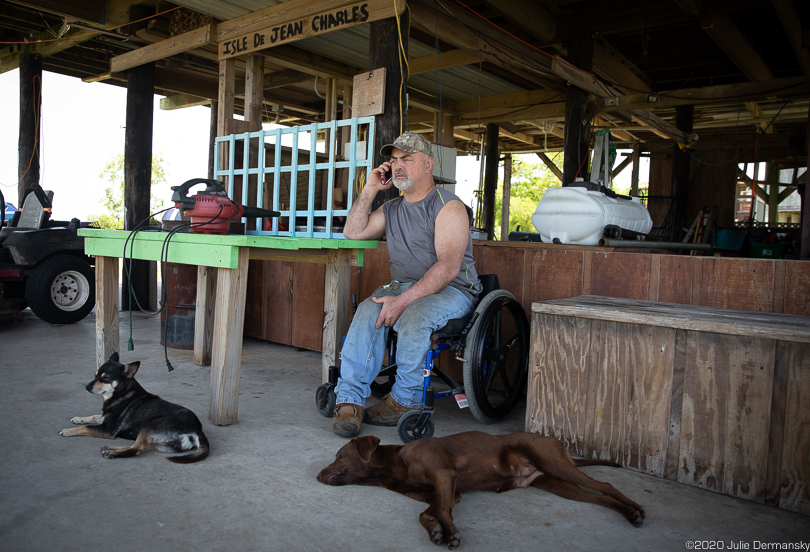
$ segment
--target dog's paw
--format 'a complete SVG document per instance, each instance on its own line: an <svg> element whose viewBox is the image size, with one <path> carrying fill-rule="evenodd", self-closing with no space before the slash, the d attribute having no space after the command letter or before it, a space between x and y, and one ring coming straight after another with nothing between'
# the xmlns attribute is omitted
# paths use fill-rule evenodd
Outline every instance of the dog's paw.
<svg viewBox="0 0 810 552"><path fill-rule="evenodd" d="M115 459L116 457L115 453L118 449L114 447L107 446L103 446L102 448L101 446L101 454L104 458L109 459Z"/></svg>
<svg viewBox="0 0 810 552"><path fill-rule="evenodd" d="M639 510L633 513L628 519L635 527L639 527L643 524L646 514L643 509L639 509Z"/></svg>
<svg viewBox="0 0 810 552"><path fill-rule="evenodd" d="M449 536L447 540L447 543L448 549L454 549L460 546L460 536L459 532Z"/></svg>
<svg viewBox="0 0 810 552"><path fill-rule="evenodd" d="M73 428L66 428L59 431L59 435L66 437L69 437L75 435L75 429Z"/></svg>
<svg viewBox="0 0 810 552"><path fill-rule="evenodd" d="M441 526L437 525L429 534L431 542L437 545L443 544L443 534Z"/></svg>

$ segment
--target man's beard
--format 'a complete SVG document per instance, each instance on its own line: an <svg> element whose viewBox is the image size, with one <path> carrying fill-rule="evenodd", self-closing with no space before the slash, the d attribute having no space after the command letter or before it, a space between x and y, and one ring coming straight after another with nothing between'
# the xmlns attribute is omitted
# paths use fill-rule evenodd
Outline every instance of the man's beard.
<svg viewBox="0 0 810 552"><path fill-rule="evenodd" d="M396 178L393 179L394 185L401 191L407 191L411 189L414 185L414 184L410 178L406 177L406 179L401 181Z"/></svg>

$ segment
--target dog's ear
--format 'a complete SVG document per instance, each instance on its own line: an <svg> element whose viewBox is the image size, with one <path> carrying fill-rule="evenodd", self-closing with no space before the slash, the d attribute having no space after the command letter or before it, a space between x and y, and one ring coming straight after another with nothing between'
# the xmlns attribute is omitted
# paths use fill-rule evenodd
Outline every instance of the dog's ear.
<svg viewBox="0 0 810 552"><path fill-rule="evenodd" d="M380 443L380 439L375 436L363 436L353 439L353 440L362 462L367 463L369 462L373 453Z"/></svg>
<svg viewBox="0 0 810 552"><path fill-rule="evenodd" d="M113 352L108 361L119 362L119 357L118 352Z"/></svg>
<svg viewBox="0 0 810 552"><path fill-rule="evenodd" d="M130 378L134 377L138 370L140 365L140 361L138 361L128 364L123 367L123 372L126 377Z"/></svg>

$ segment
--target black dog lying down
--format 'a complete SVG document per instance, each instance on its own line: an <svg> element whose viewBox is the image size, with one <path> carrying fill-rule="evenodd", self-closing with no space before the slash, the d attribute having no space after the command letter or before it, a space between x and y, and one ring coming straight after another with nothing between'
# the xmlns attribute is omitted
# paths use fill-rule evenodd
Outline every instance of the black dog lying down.
<svg viewBox="0 0 810 552"><path fill-rule="evenodd" d="M419 518L435 545L444 542L452 549L460 545L460 536L452 517L452 508L460 499L460 493L478 490L501 492L530 485L572 500L595 503L616 510L637 527L642 524L645 514L641 506L627 498L610 484L592 479L577 469L582 466L595 465L618 466L614 463L593 459L573 459L559 440L533 433L519 433L503 435L491 435L481 432L465 432L450 436L413 441L405 445L379 445L380 439L374 436L357 437L338 451L335 461L320 472L316 479L331 486L348 484L380 486L430 504ZM595 490L602 494L595 494L583 488Z"/></svg>
<svg viewBox="0 0 810 552"><path fill-rule="evenodd" d="M204 460L209 455L209 444L198 418L193 412L182 406L168 402L144 390L134 378L140 366L140 361L125 365L120 363L118 354L114 353L96 372L94 380L86 385L86 389L93 394L102 395L104 399L102 414L85 417L73 417L71 422L81 427L62 429L59 434L67 437L84 435L112 439L118 437L136 441L132 446L121 448L105 446L100 450L104 457L109 459L135 456L150 450L172 453L192 451L188 454L167 457L175 463L190 463Z"/></svg>

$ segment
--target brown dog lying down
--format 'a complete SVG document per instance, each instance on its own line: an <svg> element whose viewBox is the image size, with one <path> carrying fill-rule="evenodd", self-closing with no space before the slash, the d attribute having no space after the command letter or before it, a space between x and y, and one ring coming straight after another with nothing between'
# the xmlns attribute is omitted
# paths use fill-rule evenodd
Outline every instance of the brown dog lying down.
<svg viewBox="0 0 810 552"><path fill-rule="evenodd" d="M453 522L451 510L460 499L460 493L478 490L501 492L530 485L572 500L599 504L617 511L638 528L642 523L645 514L641 506L626 497L610 484L592 479L577 469L581 466L596 465L618 466L607 461L592 459L573 459L559 440L533 433L494 435L481 432L465 432L454 435L413 441L405 445L379 445L380 439L374 436L356 437L338 451L335 461L320 472L317 477L320 482L331 485L353 484L385 487L430 505L418 518L434 544L445 542L451 550L460 544L460 534ZM592 493L580 487L597 491L603 494Z"/></svg>

